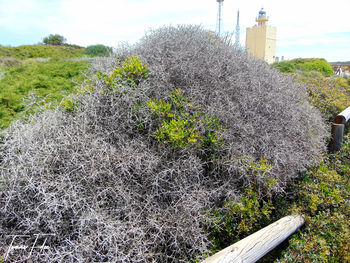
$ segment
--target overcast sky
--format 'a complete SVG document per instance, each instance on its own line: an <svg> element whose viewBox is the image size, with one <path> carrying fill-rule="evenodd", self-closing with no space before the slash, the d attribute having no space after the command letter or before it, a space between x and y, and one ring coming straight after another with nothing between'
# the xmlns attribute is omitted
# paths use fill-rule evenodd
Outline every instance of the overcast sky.
<svg viewBox="0 0 350 263"><path fill-rule="evenodd" d="M189 24L201 24L205 29L215 30L217 17L218 3L214 0L178 0L174 1L158 0L0 0L0 44L14 46L37 43L50 34L59 34L64 36L68 43L85 46L95 44L103 44L111 46L117 46L119 42L125 42L133 43L140 39L150 28L154 29L166 25ZM277 56L283 56L287 59L302 57L322 57L330 61L350 61L350 26L349 22L350 0L325 1L319 0L295 0L291 1L275 0L224 0L222 12L223 22L223 31L231 32L235 30L238 9L240 10L241 46L245 46L245 29L254 25L259 11L263 6L270 19L268 24L277 27Z"/></svg>

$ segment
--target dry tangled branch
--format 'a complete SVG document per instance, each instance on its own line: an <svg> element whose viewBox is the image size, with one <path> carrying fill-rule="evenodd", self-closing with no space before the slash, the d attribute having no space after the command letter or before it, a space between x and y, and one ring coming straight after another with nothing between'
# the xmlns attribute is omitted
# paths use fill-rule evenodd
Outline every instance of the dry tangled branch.
<svg viewBox="0 0 350 263"><path fill-rule="evenodd" d="M34 115L28 123L16 122L5 132L2 147L0 173L0 228L0 253L5 253L11 241L10 235L21 234L31 235L41 233L56 234L45 242L50 249L32 251L31 257L34 261L51 262L185 262L203 254L208 250L209 242L202 226L208 219L207 212L230 199L237 199L242 189L250 184L262 184L263 178L253 178L239 160L247 156L257 159L264 158L272 165L270 176L280 181L271 191L282 191L284 186L305 166L316 159L323 148L324 127L318 113L307 103L304 89L296 84L288 77L278 73L263 62L246 56L244 52L233 48L225 42L214 38L212 34L198 27L180 26L176 28L166 27L151 32L136 46L117 50L115 58L96 60L92 67L93 72L109 73L125 58L131 55L140 56L149 67L150 76L147 80L141 81L137 87L124 85L114 94L104 92L106 87L101 79L93 78L89 80L95 90L79 95L76 99L79 105L73 112L67 112L59 108ZM213 155L207 156L201 147L187 147L179 149L158 142L152 135L152 130L157 123L145 107L136 107L153 98L167 98L175 88L180 88L204 113L217 117L227 128L219 132L223 143ZM16 261L25 261L28 254L11 251L9 259ZM142 130L135 128L135 123L141 120L146 128Z"/></svg>

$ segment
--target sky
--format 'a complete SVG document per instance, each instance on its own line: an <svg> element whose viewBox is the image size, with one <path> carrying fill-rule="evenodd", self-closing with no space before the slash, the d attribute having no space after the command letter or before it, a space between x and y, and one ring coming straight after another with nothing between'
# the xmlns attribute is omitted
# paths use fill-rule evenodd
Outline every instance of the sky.
<svg viewBox="0 0 350 263"><path fill-rule="evenodd" d="M120 43L134 43L141 39L150 29L156 29L165 25L191 24L200 25L206 29L215 30L218 10L218 4L216 0L178 0L174 1L156 0L0 0L0 45L7 46L14 46L36 44L41 42L43 38L51 34L59 34L67 38L67 43L85 46L97 44L102 44L115 47ZM236 27L237 15L237 10L240 9L240 43L244 48L246 28L254 26L256 17L261 8L265 10L269 18L268 25L277 27L277 45L276 56L282 56L286 59L315 57L324 58L329 62L342 61L350 61L350 26L349 22L350 0L325 1L317 0L295 0L291 1L275 0L224 0L222 10L223 32L233 33Z"/></svg>

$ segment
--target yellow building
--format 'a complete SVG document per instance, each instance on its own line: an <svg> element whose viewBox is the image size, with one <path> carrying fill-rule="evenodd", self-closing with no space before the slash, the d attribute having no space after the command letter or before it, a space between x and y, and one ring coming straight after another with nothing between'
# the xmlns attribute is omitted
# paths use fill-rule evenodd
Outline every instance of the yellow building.
<svg viewBox="0 0 350 263"><path fill-rule="evenodd" d="M276 27L266 25L268 18L265 11L262 8L257 19L256 19L257 24L259 25L255 25L251 28L247 28L246 33L246 49L248 53L254 55L255 57L264 59L269 64L273 63L275 59L276 47Z"/></svg>

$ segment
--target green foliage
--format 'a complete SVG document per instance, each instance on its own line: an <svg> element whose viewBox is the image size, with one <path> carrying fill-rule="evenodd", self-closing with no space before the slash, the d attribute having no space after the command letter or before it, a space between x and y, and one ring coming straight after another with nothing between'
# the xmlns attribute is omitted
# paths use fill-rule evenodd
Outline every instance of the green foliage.
<svg viewBox="0 0 350 263"><path fill-rule="evenodd" d="M199 137L199 133L195 131L193 123L187 119L184 119L180 117L176 117L167 122L165 120L154 134L155 138L164 143L168 142L172 144L175 148L180 147L187 147L196 143Z"/></svg>
<svg viewBox="0 0 350 263"><path fill-rule="evenodd" d="M62 36L58 34L50 34L49 36L44 38L43 41L44 44L49 45L63 45L66 41L66 39Z"/></svg>
<svg viewBox="0 0 350 263"><path fill-rule="evenodd" d="M147 79L149 73L148 66L143 63L138 57L132 56L122 62L121 66L116 67L112 73L108 75L103 74L100 72L96 75L105 82L104 83L109 89L114 90L118 89L119 85L126 84L135 87L139 84L142 79Z"/></svg>
<svg viewBox="0 0 350 263"><path fill-rule="evenodd" d="M45 103L55 103L59 101L66 95L74 91L75 82L79 82L83 80L82 72L88 64L82 61L72 61L56 60L52 59L47 61L41 62L30 60L26 61L21 65L9 67L4 67L5 74L0 81L0 127L3 128L8 126L12 120L18 118L20 114L31 112L35 107L34 105L26 109L23 99L30 95L35 96L37 101L44 99Z"/></svg>
<svg viewBox="0 0 350 263"><path fill-rule="evenodd" d="M211 149L220 144L221 140L218 135L218 130L226 129L220 124L218 119L204 114L200 111L200 107L193 105L190 100L182 93L181 89L177 89L170 93L169 100L157 99L151 99L146 102L146 108L158 119L159 125L153 133L154 138L165 144L170 144L175 148L182 148L196 145L207 149ZM121 63L111 74L107 75L100 72L96 74L104 83L108 87L106 91L118 91L120 85L126 84L133 87L137 87L141 80L148 78L149 74L148 66L143 63L138 57L132 56ZM142 123L138 126L145 127Z"/></svg>
<svg viewBox="0 0 350 263"><path fill-rule="evenodd" d="M273 64L272 66L275 68L279 69L281 72L286 73L294 73L296 68L295 67L294 63L293 63L290 61L281 61L283 62L278 62Z"/></svg>
<svg viewBox="0 0 350 263"><path fill-rule="evenodd" d="M141 80L141 79L145 79L148 78L149 70L148 71L148 66L143 63L139 58L135 56L131 56L123 62L121 67L116 67L112 74L112 78L114 79L121 80L126 80L137 85L138 85Z"/></svg>
<svg viewBox="0 0 350 263"><path fill-rule="evenodd" d="M84 48L76 46L68 45L61 46L43 45L23 45L25 46L13 47L4 47L0 46L0 59L8 58L10 57L19 59L34 58L62 58L79 57L83 56Z"/></svg>
<svg viewBox="0 0 350 263"><path fill-rule="evenodd" d="M219 145L221 140L218 135L217 131L224 128L217 119L206 115L201 112L201 108L191 103L190 99L185 96L180 89L176 89L175 91L171 92L170 97L167 101L160 99L152 99L147 101L147 105L150 111L159 119L161 123L153 135L159 142L166 143L170 143L175 148L181 148L195 146L195 145L209 149Z"/></svg>
<svg viewBox="0 0 350 263"><path fill-rule="evenodd" d="M208 225L207 231L209 232L209 236L213 243L212 251L216 251L222 249L259 230L271 222L271 214L274 210L273 200L271 195L262 196L262 188L261 184L255 181L250 184L242 194L238 201L233 200L226 203L224 209L216 209L212 215L214 219L214 223ZM251 157L242 158L242 163L245 168L247 173L249 173L256 178L261 177L266 179L264 183L265 193L269 193L272 187L277 184L277 180L273 179L269 176L269 172L272 167L265 159L255 160Z"/></svg>
<svg viewBox="0 0 350 263"><path fill-rule="evenodd" d="M350 262L350 249L349 245L350 235L350 230L349 226L350 216L349 214L350 208L349 198L350 194L350 140L347 136L344 146L339 153L335 154L329 155L320 166L315 167L304 174L302 179L296 187L293 199L294 201L290 208L291 211L296 211L303 214L306 219L306 224L305 228L293 237L287 250L283 252L283 257L277 262L295 262L295 258L300 262Z"/></svg>
<svg viewBox="0 0 350 263"><path fill-rule="evenodd" d="M109 56L110 52L111 52L111 48L103 45L102 44L99 44L95 45L91 45L86 48L85 47L84 54L85 54L92 57L101 56Z"/></svg>
<svg viewBox="0 0 350 263"><path fill-rule="evenodd" d="M78 104L74 99L75 98L68 97L67 95L67 97L63 99L60 103L60 106L66 111L72 112L77 108Z"/></svg>
<svg viewBox="0 0 350 263"><path fill-rule="evenodd" d="M308 91L309 99L313 106L319 109L325 120L332 121L335 116L349 106L350 94L350 82L343 77L331 78L325 77L333 75L333 70L330 65L323 59L294 59L296 60L285 61L273 64L274 67L285 73L292 73L296 75L298 80L306 84Z"/></svg>
<svg viewBox="0 0 350 263"><path fill-rule="evenodd" d="M282 251L275 250L258 262L350 262L350 254L348 242L350 239L349 216L350 206L349 200L350 192L350 139L349 134L345 138L344 146L339 153L326 156L323 162L318 166L311 167L289 191L289 196L271 196L259 197L259 191L254 184L247 188L238 202L231 201L226 204L224 209L216 209L214 213L214 222L206 228L213 243L212 251L214 252L238 241L286 215L297 213L302 214L306 221L305 226L294 235L289 241L289 245ZM251 172L257 176L268 173L269 167L263 159L258 162L246 162ZM266 189L273 187L274 183L266 185Z"/></svg>
<svg viewBox="0 0 350 263"><path fill-rule="evenodd" d="M298 71L307 72L315 71L320 73L325 76L329 76L333 75L333 70L330 64L324 59L311 58L305 59L298 58L293 60L274 63L273 66L274 67L285 73L293 73Z"/></svg>
<svg viewBox="0 0 350 263"><path fill-rule="evenodd" d="M275 202L276 214L283 215L296 212L301 214L305 217L306 221L305 227L300 231L289 241L289 245L282 255L276 262L350 262L350 253L348 243L350 239L350 232L349 225L350 217L349 213L350 209L349 199L350 193L350 143L349 134L345 138L345 142L340 152L326 155L322 163L318 166L312 167L306 172L302 176L299 182L289 191L294 193L282 202ZM349 82L345 79L341 77L333 78L327 78L314 74L310 70L310 74L303 73L296 76L299 80L307 84L309 99L314 106L320 110L325 120L329 121L333 121L334 116L349 106L350 90Z"/></svg>
<svg viewBox="0 0 350 263"><path fill-rule="evenodd" d="M350 94L350 85L344 78L340 77L335 78L313 77L307 77L298 75L298 80L306 84L308 89L309 97L310 102L317 108L319 109L325 119L332 122L334 117L349 106Z"/></svg>

